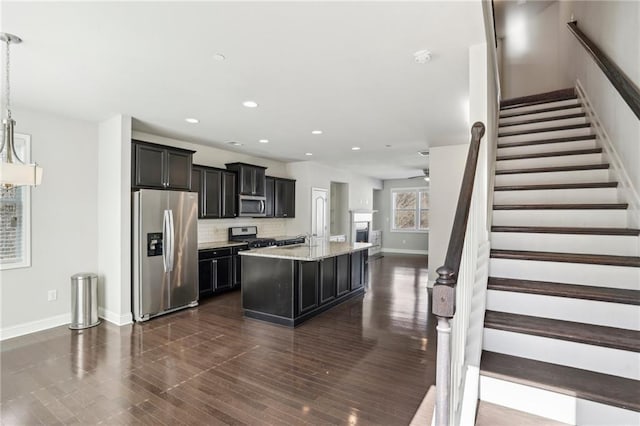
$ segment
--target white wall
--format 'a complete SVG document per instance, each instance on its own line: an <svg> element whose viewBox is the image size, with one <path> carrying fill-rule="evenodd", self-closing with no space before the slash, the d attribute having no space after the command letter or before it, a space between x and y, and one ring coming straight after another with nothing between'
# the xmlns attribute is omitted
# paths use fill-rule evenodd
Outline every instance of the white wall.
<svg viewBox="0 0 640 426"><path fill-rule="evenodd" d="M619 156L637 194L640 189L640 122L599 68L573 35L565 27L572 14L578 23L578 27L613 60L636 85L640 87L640 1L568 1L561 2L557 25L564 30L559 40L561 64L567 79L574 81L579 80L590 100L607 134Z"/></svg>
<svg viewBox="0 0 640 426"><path fill-rule="evenodd" d="M99 124L98 199L98 262L99 284L99 312L100 316L115 324L122 325L132 323L131 304L131 139L131 117L118 115Z"/></svg>
<svg viewBox="0 0 640 426"><path fill-rule="evenodd" d="M383 181L383 189L380 195L380 201L379 212L373 216L378 216L376 222L381 225L383 251L390 252L424 254L428 254L429 238L429 234L425 232L405 232L391 231L392 219L392 205L391 190L394 188L428 188L428 184L421 178L417 179L401 179L387 180Z"/></svg>
<svg viewBox="0 0 640 426"><path fill-rule="evenodd" d="M42 185L32 190L32 233L31 237L32 267L0 272L0 327L3 339L70 322L70 276L79 272L97 272L97 230L98 126L92 123L14 107L13 115L17 121L16 132L32 135L32 158L44 168ZM57 290L57 301L47 302L47 290Z"/></svg>
<svg viewBox="0 0 640 426"><path fill-rule="evenodd" d="M296 179L296 218L287 223L287 232L293 234L309 233L311 229L311 188L321 188L329 190L331 181L349 183L348 200L348 209L372 209L373 201L373 189L382 189L382 183L379 179L375 179L359 175L359 174L310 161L287 163L287 169L292 179Z"/></svg>

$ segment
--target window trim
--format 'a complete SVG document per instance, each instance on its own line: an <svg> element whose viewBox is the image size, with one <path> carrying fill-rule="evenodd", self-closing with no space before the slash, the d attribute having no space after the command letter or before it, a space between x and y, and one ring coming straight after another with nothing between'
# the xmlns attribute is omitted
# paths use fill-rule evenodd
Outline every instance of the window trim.
<svg viewBox="0 0 640 426"><path fill-rule="evenodd" d="M4 263L0 262L0 270L7 270L25 268L31 267L32 250L31 243L31 229L32 225L31 202L32 187L27 187L23 194L23 215L22 217L24 225L23 234L23 258L21 262L9 263ZM16 151L21 152L20 147L24 145L24 151L21 160L27 164L31 162L31 135L14 133L14 139L16 147Z"/></svg>
<svg viewBox="0 0 640 426"><path fill-rule="evenodd" d="M389 225L389 231L393 233L401 233L420 234L424 234L429 233L430 228L422 229L418 228L412 229L398 229L394 228L395 220L395 215L394 194L397 192L408 192L412 191L419 192L425 192L429 193L429 186L422 186L418 187L395 187L390 189L390 201L391 219ZM420 201L418 198L417 203L415 210L414 210L417 216L416 219L416 224L420 225L419 224L419 214L420 210L425 210L425 209L420 209ZM430 208L426 209L427 210L430 210Z"/></svg>

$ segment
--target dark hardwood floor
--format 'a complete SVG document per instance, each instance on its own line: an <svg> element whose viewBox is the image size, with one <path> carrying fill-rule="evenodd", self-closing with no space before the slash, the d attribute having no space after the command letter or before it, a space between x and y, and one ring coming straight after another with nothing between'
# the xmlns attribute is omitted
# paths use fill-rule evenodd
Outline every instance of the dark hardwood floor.
<svg viewBox="0 0 640 426"><path fill-rule="evenodd" d="M2 424L172 424L366 424L405 425L409 423L428 389L435 382L435 327L433 318L428 314L427 259L423 256L388 255L370 262L370 284L366 294L344 303L293 329L243 318L238 291L204 301L199 307L152 320L141 325L118 327L104 322L98 327L77 332L61 327L5 341L1 345L1 384L0 407Z"/></svg>

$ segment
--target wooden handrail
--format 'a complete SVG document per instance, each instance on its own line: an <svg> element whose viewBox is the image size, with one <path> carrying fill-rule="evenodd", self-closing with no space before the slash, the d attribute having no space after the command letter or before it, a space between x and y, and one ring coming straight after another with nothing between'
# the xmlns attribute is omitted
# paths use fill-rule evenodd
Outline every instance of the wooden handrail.
<svg viewBox="0 0 640 426"><path fill-rule="evenodd" d="M629 106L635 115L640 119L640 90L616 64L583 32L577 27L577 21L567 23L567 26L590 55Z"/></svg>
<svg viewBox="0 0 640 426"><path fill-rule="evenodd" d="M455 311L455 287L461 259L472 196L481 139L486 131L483 123L475 122L471 129L471 140L457 205L450 239L444 265L436 269L439 276L434 283L432 302L432 311L435 316L446 318L453 318Z"/></svg>

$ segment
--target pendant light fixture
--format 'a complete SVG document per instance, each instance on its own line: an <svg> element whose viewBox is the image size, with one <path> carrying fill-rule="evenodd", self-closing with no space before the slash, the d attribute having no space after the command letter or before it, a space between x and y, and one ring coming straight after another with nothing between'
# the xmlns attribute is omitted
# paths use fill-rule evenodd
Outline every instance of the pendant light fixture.
<svg viewBox="0 0 640 426"><path fill-rule="evenodd" d="M25 164L19 157L16 151L14 139L14 131L15 121L12 117L10 99L10 44L20 44L23 41L18 37L8 33L0 33L0 40L6 44L5 53L5 103L6 115L2 118L3 130L2 145L0 145L0 154L3 158L0 164L0 185L7 189L19 186L35 186L41 184L43 169L35 164Z"/></svg>

